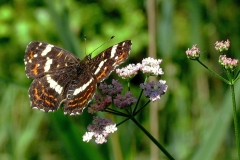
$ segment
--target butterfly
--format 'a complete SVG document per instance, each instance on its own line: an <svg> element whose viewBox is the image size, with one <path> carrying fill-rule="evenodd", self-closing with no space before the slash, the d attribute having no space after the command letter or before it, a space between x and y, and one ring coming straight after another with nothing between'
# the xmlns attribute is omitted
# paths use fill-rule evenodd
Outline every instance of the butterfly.
<svg viewBox="0 0 240 160"><path fill-rule="evenodd" d="M70 52L59 47L44 42L36 41L30 42L26 48L24 60L26 74L28 78L34 79L28 91L30 100L31 108L35 109L39 109L45 112L52 112L58 110L59 106L64 102L64 114L73 115L78 115L82 113L84 108L86 107L93 97L97 87L97 83L99 83L106 79L117 66L126 61L130 53L132 44L130 40L126 40L108 48L97 55L93 59L89 53L82 61L80 59Z"/></svg>

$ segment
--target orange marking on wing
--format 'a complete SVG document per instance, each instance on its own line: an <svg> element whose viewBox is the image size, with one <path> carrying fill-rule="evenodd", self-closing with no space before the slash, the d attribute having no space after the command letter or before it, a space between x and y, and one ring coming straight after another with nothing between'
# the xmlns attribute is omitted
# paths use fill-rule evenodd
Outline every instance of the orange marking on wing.
<svg viewBox="0 0 240 160"><path fill-rule="evenodd" d="M123 52L119 58L117 60L118 63L123 61L124 58L126 54L126 52Z"/></svg>
<svg viewBox="0 0 240 160"><path fill-rule="evenodd" d="M42 92L44 95L45 96L50 98L55 101L57 101L57 98L56 98L52 95L46 93L44 89L44 86L42 84Z"/></svg>
<svg viewBox="0 0 240 160"><path fill-rule="evenodd" d="M31 70L35 76L36 75L38 74L37 67L38 69L38 64L35 64L34 68Z"/></svg>
<svg viewBox="0 0 240 160"><path fill-rule="evenodd" d="M45 99L44 102L48 104L49 106L54 107L55 105L56 104L52 103L49 101Z"/></svg>
<svg viewBox="0 0 240 160"><path fill-rule="evenodd" d="M71 104L68 105L69 108L73 107L71 108L73 108L77 106L77 105L81 105L86 103L86 102L90 99L88 98L92 96L92 92L88 93L87 91L89 90L92 91L93 89L93 87L92 87L86 91L86 95L85 93L82 97L77 98L73 100L68 101L71 103L75 101L81 101L79 103ZM84 99L82 102L81 99Z"/></svg>
<svg viewBox="0 0 240 160"><path fill-rule="evenodd" d="M50 101L46 100L45 99L45 104L46 102L49 106L51 104Z"/></svg>
<svg viewBox="0 0 240 160"><path fill-rule="evenodd" d="M92 87L87 90L85 95L81 98L81 97L78 99L82 99L83 98L86 97L85 100L79 103L81 105L85 103L90 99L88 98L92 96L92 92L91 92L93 89L93 87ZM89 89L90 91L88 95L87 93L88 93ZM87 96L85 96L86 94L87 94Z"/></svg>
<svg viewBox="0 0 240 160"><path fill-rule="evenodd" d="M44 99L44 100L38 95L38 91L35 87L34 90L34 94L37 100L43 101L49 105L54 107L55 105L56 104L49 102L51 101ZM49 95L44 92L42 92L46 94L44 95ZM53 97L51 94L49 97ZM55 101L57 100L55 99L54 99ZM43 91L43 90L42 89L42 91Z"/></svg>
<svg viewBox="0 0 240 160"><path fill-rule="evenodd" d="M77 105L77 103L73 104L68 104L68 107L71 108L75 108Z"/></svg>
<svg viewBox="0 0 240 160"><path fill-rule="evenodd" d="M30 60L33 59L33 51L31 51L29 55L29 58Z"/></svg>
<svg viewBox="0 0 240 160"><path fill-rule="evenodd" d="M101 79L105 74L106 76L106 72L108 68L109 67L105 67L103 72L97 77L97 79Z"/></svg>
<svg viewBox="0 0 240 160"><path fill-rule="evenodd" d="M38 92L38 91L35 87L34 89L34 94L37 100L43 100L39 97Z"/></svg>

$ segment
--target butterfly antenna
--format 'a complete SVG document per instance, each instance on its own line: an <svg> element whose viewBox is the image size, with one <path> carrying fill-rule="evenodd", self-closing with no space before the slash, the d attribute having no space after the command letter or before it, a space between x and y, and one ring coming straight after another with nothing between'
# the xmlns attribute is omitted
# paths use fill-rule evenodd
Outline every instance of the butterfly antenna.
<svg viewBox="0 0 240 160"><path fill-rule="evenodd" d="M115 37L116 36L111 36L110 38L98 47L91 52L90 54L91 54L95 51L101 47L106 43Z"/></svg>

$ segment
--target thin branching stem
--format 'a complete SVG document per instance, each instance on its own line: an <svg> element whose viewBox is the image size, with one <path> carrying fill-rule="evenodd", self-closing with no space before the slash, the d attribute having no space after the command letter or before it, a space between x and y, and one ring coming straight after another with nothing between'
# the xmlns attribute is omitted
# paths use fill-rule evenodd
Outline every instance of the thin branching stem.
<svg viewBox="0 0 240 160"><path fill-rule="evenodd" d="M121 116L126 117L128 117L128 114L125 114L125 113L114 110L115 109L106 108L104 111L109 113Z"/></svg>
<svg viewBox="0 0 240 160"><path fill-rule="evenodd" d="M150 103L150 100L144 104L140 109L135 112L134 111L134 115L136 115L144 108Z"/></svg>
<svg viewBox="0 0 240 160"><path fill-rule="evenodd" d="M217 77L225 82L225 83L230 84L229 81L224 78L209 68L198 59L197 60L202 66L208 70Z"/></svg>

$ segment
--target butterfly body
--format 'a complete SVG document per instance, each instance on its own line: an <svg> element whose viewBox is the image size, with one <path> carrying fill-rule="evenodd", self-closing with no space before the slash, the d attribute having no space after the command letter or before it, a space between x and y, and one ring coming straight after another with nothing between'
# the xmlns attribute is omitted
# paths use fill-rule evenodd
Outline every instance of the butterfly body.
<svg viewBox="0 0 240 160"><path fill-rule="evenodd" d="M91 54L87 55L83 60L81 60L71 53L59 47L43 42L36 41L30 42L26 49L24 60L26 74L28 78L34 79L29 89L29 95L32 108L48 112L56 111L58 109L62 102L64 102L64 107L63 109L65 114L74 115L81 114L84 109L92 98L98 85L96 84L107 78L116 67L122 63L128 58L131 48L131 40L126 40L108 48L93 58L91 58Z"/></svg>

